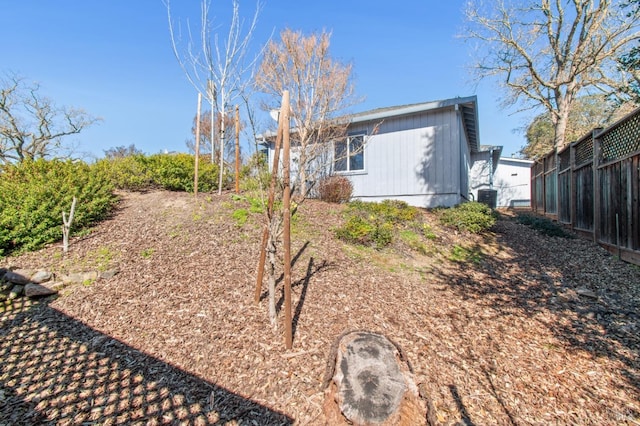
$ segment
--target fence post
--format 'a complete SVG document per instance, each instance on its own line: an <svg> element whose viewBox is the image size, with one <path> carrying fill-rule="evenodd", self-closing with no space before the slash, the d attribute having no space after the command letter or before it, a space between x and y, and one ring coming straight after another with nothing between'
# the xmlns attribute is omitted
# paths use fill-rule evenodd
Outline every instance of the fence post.
<svg viewBox="0 0 640 426"><path fill-rule="evenodd" d="M570 184L570 222L571 230L574 230L575 226L577 205L576 187L575 164L575 142L570 144L569 162L570 176L569 180Z"/></svg>
<svg viewBox="0 0 640 426"><path fill-rule="evenodd" d="M593 177L593 206L594 210L593 215L594 220L593 227L593 236L595 244L599 242L601 233L601 194L600 173L598 168L600 155L600 140L599 136L601 129L595 129L592 131L593 149L593 157L592 161Z"/></svg>

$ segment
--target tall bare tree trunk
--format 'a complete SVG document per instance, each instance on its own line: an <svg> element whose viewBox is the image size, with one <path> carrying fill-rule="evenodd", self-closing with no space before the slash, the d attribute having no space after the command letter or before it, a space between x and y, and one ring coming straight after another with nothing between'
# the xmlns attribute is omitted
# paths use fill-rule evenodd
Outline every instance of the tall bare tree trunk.
<svg viewBox="0 0 640 426"><path fill-rule="evenodd" d="M275 284L276 286L276 264L277 260L276 255L277 248L276 247L276 242L280 229L280 218L278 215L274 215L271 220L270 229L267 247L268 259L269 267L267 280L268 294L269 316L271 324L274 328L277 326L276 319Z"/></svg>
<svg viewBox="0 0 640 426"><path fill-rule="evenodd" d="M238 193L240 192L239 179L240 181L240 149L239 144L240 124L239 107L240 106L236 105L235 110L235 192Z"/></svg>
<svg viewBox="0 0 640 426"><path fill-rule="evenodd" d="M556 96L557 112L553 121L555 133L554 138L554 148L558 149L562 149L567 141L566 140L566 131L569 119L569 115L571 108L573 99L568 93L563 96L561 95Z"/></svg>
<svg viewBox="0 0 640 426"><path fill-rule="evenodd" d="M221 115L220 136L219 159L219 178L218 195L220 195L222 191L223 178L224 168L224 155L225 133L225 117L226 113L225 108L225 93L224 86L221 90L221 100L222 104Z"/></svg>

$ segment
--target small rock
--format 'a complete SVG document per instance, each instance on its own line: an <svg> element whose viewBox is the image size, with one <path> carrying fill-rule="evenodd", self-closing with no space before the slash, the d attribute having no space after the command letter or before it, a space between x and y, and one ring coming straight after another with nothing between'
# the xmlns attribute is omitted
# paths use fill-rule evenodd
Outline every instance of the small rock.
<svg viewBox="0 0 640 426"><path fill-rule="evenodd" d="M570 289L560 292L557 296L557 300L564 303L577 301L578 297L577 294L574 290Z"/></svg>
<svg viewBox="0 0 640 426"><path fill-rule="evenodd" d="M118 269L112 269L110 270L104 271L99 274L99 278L104 279L110 279L114 277L119 271Z"/></svg>
<svg viewBox="0 0 640 426"><path fill-rule="evenodd" d="M18 270L14 271L7 271L4 275L4 280L10 282L14 284L25 285L30 281L30 276L32 275L32 271L22 270Z"/></svg>
<svg viewBox="0 0 640 426"><path fill-rule="evenodd" d="M48 287L56 291L59 291L65 287L65 283L62 281L53 281L47 283L47 287Z"/></svg>
<svg viewBox="0 0 640 426"><path fill-rule="evenodd" d="M53 276L51 272L47 271L39 271L32 275L30 281L34 283L40 284L51 280Z"/></svg>
<svg viewBox="0 0 640 426"><path fill-rule="evenodd" d="M8 296L8 300L13 300L19 297L23 294L24 289L24 285L15 284L12 288Z"/></svg>
<svg viewBox="0 0 640 426"><path fill-rule="evenodd" d="M68 275L64 275L61 277L63 282L67 284L80 284L85 283L88 281L93 281L98 278L98 274L95 270L90 272L72 273Z"/></svg>
<svg viewBox="0 0 640 426"><path fill-rule="evenodd" d="M580 296L581 296L593 299L598 299L598 295L594 292L584 287L580 287L575 290L576 293Z"/></svg>
<svg viewBox="0 0 640 426"><path fill-rule="evenodd" d="M27 297L41 297L53 295L57 293L57 291L45 285L34 283L27 283L24 289L24 292Z"/></svg>

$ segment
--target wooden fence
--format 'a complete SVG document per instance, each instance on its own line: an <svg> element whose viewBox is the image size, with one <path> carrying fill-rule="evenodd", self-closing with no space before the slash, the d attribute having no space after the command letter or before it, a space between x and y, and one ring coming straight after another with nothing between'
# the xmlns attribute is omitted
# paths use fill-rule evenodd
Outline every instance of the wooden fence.
<svg viewBox="0 0 640 426"><path fill-rule="evenodd" d="M559 151L552 152L533 164L531 173L532 209L569 227L578 233L589 237L624 260L640 265L640 108L606 129L596 129L590 134Z"/></svg>

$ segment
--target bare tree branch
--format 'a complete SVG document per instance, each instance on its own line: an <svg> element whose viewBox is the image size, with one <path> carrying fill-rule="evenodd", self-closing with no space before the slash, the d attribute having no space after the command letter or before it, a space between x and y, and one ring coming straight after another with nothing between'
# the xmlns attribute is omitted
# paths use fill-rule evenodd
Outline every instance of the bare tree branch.
<svg viewBox="0 0 640 426"><path fill-rule="evenodd" d="M267 46L256 79L256 84L259 89L271 96L271 102L264 105L266 110L273 110L286 89L291 94L292 148L296 150L298 164L294 182L301 198L307 197L309 189L308 182L315 181L318 176L311 175L322 171L324 167L311 167L313 163L325 156L332 147L331 141L345 137L348 119L345 113L348 108L359 101L355 96L351 76L352 68L351 64L343 64L331 58L329 51L330 41L330 33L313 34L308 36L288 29L283 31L279 42L271 41Z"/></svg>
<svg viewBox="0 0 640 426"><path fill-rule="evenodd" d="M169 0L165 0L171 44L175 56L187 79L197 91L207 98L213 111L225 117L228 108L251 82L251 71L255 65L258 55L252 60L245 61L262 6L261 0L257 0L255 11L246 31L243 28L243 22L240 18L239 0L232 0L232 14L224 42L220 42L211 16L211 0L202 0L200 21L197 38L194 38L191 26L187 20L186 42L183 40L181 26L174 23ZM216 147L212 146L212 152L217 149L219 153L220 168L219 175L219 194L222 188L224 161L224 142ZM225 141L225 120L222 118L219 132L221 141ZM216 138L210 138L213 144Z"/></svg>
<svg viewBox="0 0 640 426"><path fill-rule="evenodd" d="M83 129L101 120L91 116L82 110L64 107L58 107L48 98L41 96L39 92L40 87L37 83L27 84L24 79L15 75L8 75L0 81L0 163L19 162L29 159L35 159L58 155L63 147L63 139L68 136L80 133Z"/></svg>
<svg viewBox="0 0 640 426"><path fill-rule="evenodd" d="M631 43L640 38L640 25L638 20L623 13L621 9L622 2L611 0L543 0L539 3L523 0L498 0L487 11L477 2L469 2L466 9L468 27L463 37L479 42L481 56L474 65L478 78L496 78L503 83L505 91L504 106L523 105L541 107L548 112L555 129L554 146L560 147L564 146L566 129L569 113L576 98L595 90L616 96L620 81L625 81L625 75L617 65L617 58L630 48Z"/></svg>

